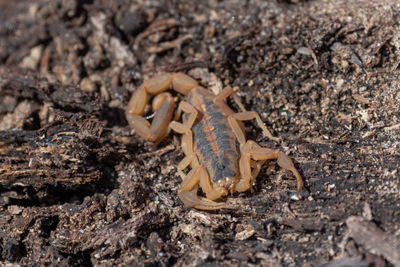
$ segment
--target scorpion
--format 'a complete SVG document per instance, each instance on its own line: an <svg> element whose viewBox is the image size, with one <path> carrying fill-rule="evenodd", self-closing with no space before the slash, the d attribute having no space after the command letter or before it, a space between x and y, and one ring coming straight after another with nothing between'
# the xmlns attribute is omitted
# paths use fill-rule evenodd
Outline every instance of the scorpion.
<svg viewBox="0 0 400 267"><path fill-rule="evenodd" d="M181 72L159 74L143 82L132 95L126 110L126 117L129 124L139 136L147 141L156 145L168 135L170 129L182 135L181 146L185 156L177 166L177 170L183 181L178 190L178 196L185 206L203 210L214 210L231 207L223 202L216 202L217 199L236 192L243 192L251 189L260 170L265 161L271 159L276 159L279 166L293 173L297 181L297 189L301 191L304 181L290 158L284 152L263 147L251 140L246 140L243 122L254 119L266 137L279 143L279 138L273 136L264 124L257 112L253 111L246 111L241 103L237 103L242 110L236 114L226 103L226 99L234 93L233 88L229 86L225 87L220 93L216 94L199 85L195 79ZM186 96L188 101L180 101L177 109L175 112L176 100L167 90L171 87L177 92ZM149 102L149 94L154 96L151 104L154 114L151 124L144 116L146 107ZM206 197L203 197L198 194L199 186ZM190 166L190 170L187 174L183 171ZM182 122L177 121L182 115Z"/></svg>

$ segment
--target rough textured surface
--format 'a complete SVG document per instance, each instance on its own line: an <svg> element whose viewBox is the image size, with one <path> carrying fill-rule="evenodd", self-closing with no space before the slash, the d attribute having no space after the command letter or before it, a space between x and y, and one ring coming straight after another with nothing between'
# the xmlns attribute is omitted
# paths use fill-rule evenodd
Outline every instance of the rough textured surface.
<svg viewBox="0 0 400 267"><path fill-rule="evenodd" d="M362 217L358 216L351 216L346 220L346 224L349 229L349 236L355 240L358 244L362 245L375 254L382 255L391 263L396 266L400 266L400 239L393 235L387 234L380 229L373 223Z"/></svg>
<svg viewBox="0 0 400 267"><path fill-rule="evenodd" d="M351 216L364 216L376 233L400 239L400 66L400 5L396 0L350 1L202 1L194 5L186 1L84 1L42 0L13 2L0 0L0 262L26 265L39 264L111 266L118 264L144 266L227 266L324 266L359 265L392 266L396 263L390 255L398 255L397 248L381 253L357 235L357 221L362 231L364 219L350 220ZM176 194L180 181L175 168L183 156L176 134L172 134L157 147L144 143L130 130L124 117L124 109L131 93L146 79L159 71L185 71L216 92L228 84L236 88L247 109L258 111L268 127L283 140L282 149L292 157L305 180L307 192L296 192L294 179L273 162L267 163L259 175L253 191L230 196L227 200L243 207L236 211L205 212L183 208ZM247 123L248 137L270 147L278 146L264 138L255 124Z"/></svg>

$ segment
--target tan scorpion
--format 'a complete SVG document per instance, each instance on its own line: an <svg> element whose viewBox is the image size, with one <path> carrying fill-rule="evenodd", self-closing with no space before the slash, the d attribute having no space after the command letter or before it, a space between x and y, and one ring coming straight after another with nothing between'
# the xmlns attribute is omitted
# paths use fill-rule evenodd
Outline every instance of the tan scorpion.
<svg viewBox="0 0 400 267"><path fill-rule="evenodd" d="M168 133L170 129L182 135L182 148L185 155L184 159L178 164L177 169L183 180L178 191L178 196L186 206L204 210L214 210L222 208L230 208L228 204L214 201L230 193L243 192L251 188L264 162L270 159L277 159L277 163L283 168L292 172L297 180L297 189L301 190L303 186L303 180L290 158L281 151L262 147L252 140L246 140L243 127L242 121L255 120L265 136L274 141L280 140L273 136L263 123L258 113L254 111L244 111L236 113L226 104L225 99L233 94L233 89L227 86L217 95L199 85L197 81L184 73L164 73L156 76L146 81L133 93L126 110L126 116L130 126L134 129L139 136L154 144L158 144ZM180 101L173 121L176 102L170 93L166 92L171 86L177 92L187 96L187 101ZM149 94L154 96L152 103L154 114L151 124L144 116L145 108L149 101ZM198 196L199 185L206 197ZM191 170L187 174L183 171L190 166ZM182 122L175 121L181 116L183 111Z"/></svg>

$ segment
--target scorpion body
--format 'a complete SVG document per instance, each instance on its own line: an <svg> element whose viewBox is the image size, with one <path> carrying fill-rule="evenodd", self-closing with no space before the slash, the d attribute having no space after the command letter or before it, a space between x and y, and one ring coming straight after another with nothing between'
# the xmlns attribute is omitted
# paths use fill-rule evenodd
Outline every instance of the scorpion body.
<svg viewBox="0 0 400 267"><path fill-rule="evenodd" d="M151 143L158 144L168 133L170 129L182 134L182 147L185 157L177 166L178 172L183 179L177 195L186 206L206 210L212 210L232 207L224 203L213 201L230 193L243 192L251 188L264 162L269 159L277 159L278 165L292 172L297 180L297 189L301 189L303 185L302 178L289 157L281 151L262 147L252 140L246 140L242 122L255 119L265 136L274 141L280 140L273 136L265 126L257 112L247 111L240 105L242 112L236 113L226 104L225 99L233 93L233 89L228 86L216 95L202 87L192 78L182 73L165 73L152 78L144 82L134 93L131 98L126 111L126 117L131 127L142 137ZM187 96L187 101L180 102L173 121L172 120L175 107L175 99L167 91L170 87L182 94ZM152 106L154 113L154 117L151 123L143 117L148 101L148 94L154 95ZM206 197L201 197L197 193L200 186ZM177 121L184 111L182 123ZM190 171L186 174L184 170L190 166Z"/></svg>
<svg viewBox="0 0 400 267"><path fill-rule="evenodd" d="M237 163L239 159L239 144L233 132L226 119L228 115L234 113L233 111L215 104L213 100L216 96L209 91L199 88L191 91L188 98L188 102L192 103L194 94L200 98L201 105L196 108L200 113L198 122L194 124L192 128L194 141L194 151L199 160L200 164L206 168L211 178L213 183L220 183L226 180L235 178L239 172Z"/></svg>

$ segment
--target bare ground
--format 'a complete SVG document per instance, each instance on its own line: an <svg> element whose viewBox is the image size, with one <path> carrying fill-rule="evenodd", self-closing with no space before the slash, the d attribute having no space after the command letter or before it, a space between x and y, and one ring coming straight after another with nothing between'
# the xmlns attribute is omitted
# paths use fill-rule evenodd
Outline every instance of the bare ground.
<svg viewBox="0 0 400 267"><path fill-rule="evenodd" d="M398 1L202 1L195 4L188 1L43 1L0 1L0 263L10 265L79 265L110 266L114 265L163 266L400 266L400 78L400 5ZM293 158L305 181L306 190L296 192L294 178L271 162L264 166L252 191L230 196L227 200L242 208L235 210L205 212L183 207L176 193L180 180L175 168L183 156L177 135L172 134L157 147L143 142L128 126L124 116L124 109L131 94L144 80L161 71L183 71L198 79L202 84L216 91L227 85L235 87L248 110L257 110L268 127L283 140L281 148ZM276 144L263 137L256 125L248 123L247 136L265 146L279 148Z"/></svg>

